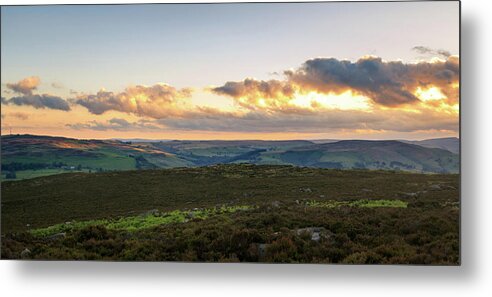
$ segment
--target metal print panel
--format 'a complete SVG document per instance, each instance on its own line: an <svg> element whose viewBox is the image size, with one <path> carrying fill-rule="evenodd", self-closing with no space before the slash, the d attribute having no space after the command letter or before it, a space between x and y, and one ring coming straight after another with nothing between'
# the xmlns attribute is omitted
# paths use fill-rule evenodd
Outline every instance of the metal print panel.
<svg viewBox="0 0 492 297"><path fill-rule="evenodd" d="M416 2L353 2L208 4L72 5L2 6L1 12L1 259L144 261L460 265L460 57L460 4L456 1Z"/></svg>

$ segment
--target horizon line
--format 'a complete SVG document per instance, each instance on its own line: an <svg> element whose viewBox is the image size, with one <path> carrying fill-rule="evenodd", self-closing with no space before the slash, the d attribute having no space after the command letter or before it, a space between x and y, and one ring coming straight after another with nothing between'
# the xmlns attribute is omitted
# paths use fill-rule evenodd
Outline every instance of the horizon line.
<svg viewBox="0 0 492 297"><path fill-rule="evenodd" d="M420 141L440 139L446 139L455 138L460 140L459 136L438 137L434 138L413 139L399 138L373 139L349 138L319 138L297 139L268 139L270 140L262 139L195 139L176 139L154 138L119 138L115 137L111 138L81 138L71 137L56 135L34 134L26 133L22 134L16 133L18 134L0 134L1 137L12 136L33 136L46 137L61 138L81 140L108 140L125 141L140 140L149 142L170 141L222 141L226 142L241 141L306 141L345 141L350 140L373 141Z"/></svg>

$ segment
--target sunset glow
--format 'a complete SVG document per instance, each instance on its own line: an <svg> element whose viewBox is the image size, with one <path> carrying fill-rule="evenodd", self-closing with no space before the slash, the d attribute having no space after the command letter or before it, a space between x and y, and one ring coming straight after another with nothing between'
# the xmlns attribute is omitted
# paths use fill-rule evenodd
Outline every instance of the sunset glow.
<svg viewBox="0 0 492 297"><path fill-rule="evenodd" d="M144 6L140 15L136 15L127 7L102 7L94 14L68 7L2 8L2 89L1 132L55 135L85 138L217 139L412 138L457 136L459 129L459 42L455 6L435 14L431 8L410 10L396 8L388 19L393 25L389 27L371 20L368 14L342 19L325 5L306 5L277 7L250 5L251 13L245 14L236 6L224 6L224 11L236 17L219 22L219 11L204 11L197 5L192 18L182 11L182 7L158 6ZM31 11L33 16L28 25L20 21L25 11ZM424 20L410 29L402 24L416 19ZM428 27L440 28L441 36L427 31ZM300 13L314 17L300 21L295 17ZM133 18L123 24L117 20L129 15ZM340 26L341 22L351 22L352 27ZM80 44L90 45L90 50L82 50ZM267 19L278 19L278 23L271 24ZM406 32L405 40L395 38ZM346 40L340 41L339 36L347 36ZM30 40L39 46L33 47Z"/></svg>
<svg viewBox="0 0 492 297"><path fill-rule="evenodd" d="M440 89L436 87L432 87L425 89L420 88L422 87L418 87L415 93L418 98L424 101L437 100L439 100L447 98L440 90Z"/></svg>
<svg viewBox="0 0 492 297"><path fill-rule="evenodd" d="M328 109L355 110L366 110L370 108L369 99L366 97L353 94L350 90L340 94L330 94L326 95L315 92L311 92L304 95L300 94L296 94L293 99L290 103L296 106L304 108L313 109L323 108Z"/></svg>

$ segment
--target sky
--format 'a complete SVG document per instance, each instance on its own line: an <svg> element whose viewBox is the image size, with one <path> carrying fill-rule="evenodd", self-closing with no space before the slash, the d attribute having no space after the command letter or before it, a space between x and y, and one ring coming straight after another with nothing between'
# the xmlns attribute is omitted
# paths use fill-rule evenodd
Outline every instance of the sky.
<svg viewBox="0 0 492 297"><path fill-rule="evenodd" d="M76 6L5 6L1 8L1 95L2 135L12 132L86 138L213 139L417 139L458 136L459 122L459 2L427 2L228 4L94 5Z"/></svg>

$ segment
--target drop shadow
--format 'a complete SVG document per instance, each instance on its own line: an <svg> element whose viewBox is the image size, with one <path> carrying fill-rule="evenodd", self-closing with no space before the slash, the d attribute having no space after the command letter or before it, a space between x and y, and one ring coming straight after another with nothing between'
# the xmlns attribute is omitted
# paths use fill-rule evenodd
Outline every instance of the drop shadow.
<svg viewBox="0 0 492 297"><path fill-rule="evenodd" d="M367 266L286 264L234 264L180 263L166 262L156 263L49 261L16 261L12 273L18 274L21 278L41 280L63 280L77 278L89 280L111 277L134 282L141 280L154 280L181 281L185 279L189 282L195 279L210 281L247 280L257 282L308 282L340 283L356 281L361 284L368 284L383 280L397 282L417 281L423 283L470 282L477 273L478 262L477 243L478 217L478 183L479 179L477 169L480 163L479 156L473 149L478 147L480 121L476 116L480 108L477 98L478 80L476 80L478 67L477 42L477 19L470 16L462 16L461 56L462 65L461 90L461 150L462 165L461 170L461 266L446 267L442 266L426 266L384 265Z"/></svg>

